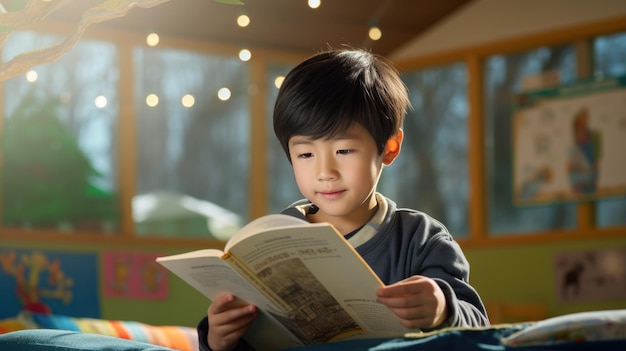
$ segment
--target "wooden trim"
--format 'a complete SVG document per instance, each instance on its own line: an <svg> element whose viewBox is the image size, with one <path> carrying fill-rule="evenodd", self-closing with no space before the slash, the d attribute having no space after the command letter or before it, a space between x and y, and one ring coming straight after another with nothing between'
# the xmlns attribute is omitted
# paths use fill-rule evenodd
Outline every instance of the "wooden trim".
<svg viewBox="0 0 626 351"><path fill-rule="evenodd" d="M593 47L591 38L586 38L575 43L575 47L577 60L577 65L576 69L578 78L587 78L593 76L593 69L594 65L593 60ZM586 202L584 203L580 203L577 207L577 227L584 232L592 230L596 223L595 216L595 202Z"/></svg>
<svg viewBox="0 0 626 351"><path fill-rule="evenodd" d="M558 29L551 31L526 35L472 46L434 53L407 59L395 61L397 66L400 70L411 70L431 66L435 66L463 60L469 54L481 57L497 54L505 54L523 51L539 47L560 45L588 39L599 36L626 31L626 16L620 16L612 19L583 24L571 27Z"/></svg>
<svg viewBox="0 0 626 351"><path fill-rule="evenodd" d="M540 321L546 319L548 316L548 309L547 305L540 303L507 303L495 300L485 301L485 307L491 324L494 325L508 323L527 323L530 321Z"/></svg>
<svg viewBox="0 0 626 351"><path fill-rule="evenodd" d="M116 233L108 234L97 232L82 232L62 233L57 231L41 229L33 230L26 230L19 228L2 228L0 235L0 241L5 245L11 241L22 242L35 242L41 245L52 244L64 245L81 244L133 245L141 246L183 248L195 247L204 248L223 248L224 242L216 240L180 237L136 236L121 236ZM507 233L496 236L483 236L479 238L458 238L457 240L462 248L482 248L527 245L532 245L552 243L596 240L601 239L624 238L626 231L624 227L612 227L610 228L594 228L588 231L579 229L569 230L549 230L531 233Z"/></svg>
<svg viewBox="0 0 626 351"><path fill-rule="evenodd" d="M58 245L66 247L75 244L97 244L117 246L119 247L132 245L145 247L149 246L154 247L183 248L188 249L189 247L208 248L214 248L223 249L224 242L212 239L204 239L180 237L135 236L121 235L117 233L108 234L99 232L79 232L63 233L49 229L28 230L11 228L2 228L2 232L0 232L0 242L4 245L8 245L11 241L23 243L32 242L38 245Z"/></svg>
<svg viewBox="0 0 626 351"><path fill-rule="evenodd" d="M587 230L579 228L568 230L564 229L539 231L530 233L503 233L495 235L478 238L457 238L457 240L462 247L495 247L525 245L576 241L578 240L583 241L613 238L625 238L626 227L621 227L591 228Z"/></svg>
<svg viewBox="0 0 626 351"><path fill-rule="evenodd" d="M241 45L236 45L229 43L200 41L200 40L177 36L168 36L160 36L159 47L171 49L177 49L220 56L237 57L239 50L243 48ZM145 38L148 33L141 33L102 27L96 25L92 25L85 30L82 37L94 40L101 40L118 44L125 44L133 46L140 46L145 44ZM273 50L261 47L250 46L246 48L251 50L255 59L270 57L277 60L289 62L298 62L309 56L311 52L305 51L301 51ZM25 28L25 30L31 30L63 37L72 31L75 25L69 23L57 21L45 20Z"/></svg>
<svg viewBox="0 0 626 351"><path fill-rule="evenodd" d="M253 219L265 214L267 210L267 200L268 196L267 189L267 174L269 170L267 168L267 155L266 151L268 147L267 138L265 104L267 97L267 90L265 82L265 78L267 74L266 62L263 60L252 60L250 67L250 73L251 79L249 83L253 90L250 96L250 146L249 194L250 218Z"/></svg>
<svg viewBox="0 0 626 351"><path fill-rule="evenodd" d="M471 239L480 240L487 237L488 231L487 221L488 217L487 211L488 205L486 200L487 191L485 169L485 157L484 142L485 138L484 123L483 96L483 86L484 88L482 60L477 55L469 55L466 61L468 76L468 90L469 118L468 125L469 143L468 148L470 185L469 196L469 231Z"/></svg>
<svg viewBox="0 0 626 351"><path fill-rule="evenodd" d="M135 141L137 137L136 128L136 113L134 105L134 81L132 55L132 45L125 44L123 45L118 45L120 61L119 66L120 72L119 89L119 111L117 120L118 124L119 141L117 145L118 159L119 193L120 199L120 231L123 237L132 239L135 227L132 215L132 200L136 190L135 184L136 172L136 145Z"/></svg>

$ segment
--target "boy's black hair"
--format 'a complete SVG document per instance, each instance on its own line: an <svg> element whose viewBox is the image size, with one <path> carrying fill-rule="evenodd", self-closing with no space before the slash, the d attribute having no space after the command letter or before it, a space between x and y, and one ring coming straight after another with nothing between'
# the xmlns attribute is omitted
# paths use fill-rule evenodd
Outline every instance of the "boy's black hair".
<svg viewBox="0 0 626 351"><path fill-rule="evenodd" d="M275 103L273 120L275 133L285 152L290 160L288 144L290 138L296 135L308 136L314 139L329 138L339 135L355 123L361 124L373 137L380 153L384 151L388 139L397 133L402 126L407 109L411 107L406 86L400 78L397 70L384 57L359 49L328 50L314 55L293 68L285 78L281 86Z"/></svg>

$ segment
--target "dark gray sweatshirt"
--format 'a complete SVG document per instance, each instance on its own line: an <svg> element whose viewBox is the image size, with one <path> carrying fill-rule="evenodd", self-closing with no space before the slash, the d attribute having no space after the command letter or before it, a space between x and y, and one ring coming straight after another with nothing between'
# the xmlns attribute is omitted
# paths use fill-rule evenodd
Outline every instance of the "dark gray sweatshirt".
<svg viewBox="0 0 626 351"><path fill-rule="evenodd" d="M449 315L447 321L436 328L484 326L489 325L484 306L477 292L469 283L469 265L459 245L442 224L423 212L415 210L398 208L393 201L377 193L379 207L377 212L369 222L350 237L349 241L385 284L391 284L415 275L421 275L434 279L445 294ZM306 214L312 205L304 199L288 207L282 213L294 216L306 220ZM210 351L206 342L208 330L207 318L205 316L198 326L198 333L201 351ZM243 340L236 350L252 350Z"/></svg>

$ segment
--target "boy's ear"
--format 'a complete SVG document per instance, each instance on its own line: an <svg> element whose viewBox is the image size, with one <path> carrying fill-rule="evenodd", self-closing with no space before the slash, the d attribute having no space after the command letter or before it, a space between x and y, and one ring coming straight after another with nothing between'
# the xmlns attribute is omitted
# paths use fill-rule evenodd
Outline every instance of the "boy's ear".
<svg viewBox="0 0 626 351"><path fill-rule="evenodd" d="M383 153L383 158L382 160L384 165L390 165L400 153L402 140L403 140L403 132L400 128L395 135L388 139L385 149Z"/></svg>

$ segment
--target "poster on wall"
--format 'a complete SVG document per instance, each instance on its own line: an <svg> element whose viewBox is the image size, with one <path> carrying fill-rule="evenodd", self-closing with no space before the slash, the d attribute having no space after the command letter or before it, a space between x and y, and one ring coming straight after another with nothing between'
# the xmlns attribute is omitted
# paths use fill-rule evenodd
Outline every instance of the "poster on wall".
<svg viewBox="0 0 626 351"><path fill-rule="evenodd" d="M156 258L164 255L155 253L108 251L103 253L103 270L104 268L103 281L104 295L108 297L149 299L163 299L167 298L168 292L168 284L167 282L168 274L163 267L156 262Z"/></svg>
<svg viewBox="0 0 626 351"><path fill-rule="evenodd" d="M515 107L512 124L514 195L515 204L520 206L561 202L585 201L626 195L626 115L626 76L599 80L582 81L553 88L522 93L515 96Z"/></svg>
<svg viewBox="0 0 626 351"><path fill-rule="evenodd" d="M82 253L42 250L29 250L0 248L0 319L16 317L22 310L39 313L68 315L75 317L83 317L100 318L100 309L98 287L97 255L93 253Z"/></svg>
<svg viewBox="0 0 626 351"><path fill-rule="evenodd" d="M600 301L626 298L626 248L613 248L564 252L556 254L554 258L555 284L556 297L559 302Z"/></svg>

